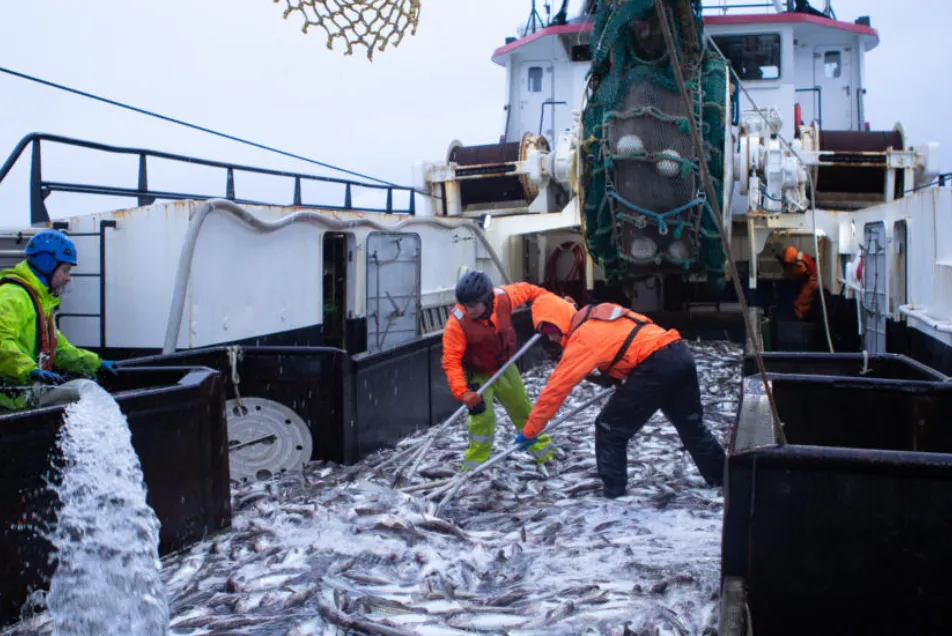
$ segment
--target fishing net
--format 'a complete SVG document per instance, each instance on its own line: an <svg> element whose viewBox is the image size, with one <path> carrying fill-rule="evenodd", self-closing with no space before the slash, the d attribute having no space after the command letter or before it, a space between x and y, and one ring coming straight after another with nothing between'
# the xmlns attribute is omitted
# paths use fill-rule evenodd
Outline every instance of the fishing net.
<svg viewBox="0 0 952 636"><path fill-rule="evenodd" d="M700 0L664 0L692 104L687 110L677 85L653 0L599 0L595 13L591 45L593 59L582 122L584 165L582 184L584 233L589 251L610 280L620 280L661 270L703 273L716 289L724 286L725 255L718 234L718 227L705 197L688 118L694 118L702 133L705 148L701 159L708 162L716 196L722 197L727 89L727 62L714 48L704 45Z"/></svg>
<svg viewBox="0 0 952 636"><path fill-rule="evenodd" d="M388 44L398 46L409 28L411 36L416 33L420 11L420 0L285 0L287 6L284 12L285 20L294 12L302 14L305 20L302 29L305 34L312 27L320 27L327 34L327 47L332 50L336 38L342 39L345 45L345 55L352 55L354 46L362 46L366 49L368 58L371 62L375 51L383 52Z"/></svg>

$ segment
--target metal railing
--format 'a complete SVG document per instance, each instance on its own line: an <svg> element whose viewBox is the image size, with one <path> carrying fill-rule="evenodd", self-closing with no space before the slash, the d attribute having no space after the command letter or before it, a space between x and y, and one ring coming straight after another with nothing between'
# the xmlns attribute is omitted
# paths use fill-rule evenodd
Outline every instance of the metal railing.
<svg viewBox="0 0 952 636"><path fill-rule="evenodd" d="M566 101L547 100L541 103L540 111L539 130L538 134L541 136L544 122L546 105L551 107L552 129L553 138L552 142L554 147L556 134L555 119L555 107L561 105L567 105Z"/></svg>
<svg viewBox="0 0 952 636"><path fill-rule="evenodd" d="M819 86L812 86L814 87L796 88L795 92L799 93L804 92L811 92L816 93L816 99L814 103L814 117L820 130L823 130L822 121L823 108L822 103L822 88ZM795 122L795 126L800 124L799 122Z"/></svg>
<svg viewBox="0 0 952 636"><path fill-rule="evenodd" d="M82 273L72 272L72 277L98 278L99 286L98 290L99 298L99 313L60 312L56 314L57 328L61 318L93 318L99 320L99 328L100 348L107 347L106 335L106 228L117 228L116 220L110 219L101 219L99 223L99 232L81 232L69 233L69 237L95 237L99 239L99 269L98 273ZM65 222L54 222L53 227L65 231L69 230Z"/></svg>
<svg viewBox="0 0 952 636"><path fill-rule="evenodd" d="M51 220L44 200L53 192L64 192L136 198L139 206L150 205L158 199L173 200L223 198L245 205L292 205L297 207L349 211L375 212L389 214L415 214L415 190L409 187L385 185L249 166L245 165L211 160L147 149L115 146L44 133L30 133L19 142L0 168L0 185L29 147L31 158L31 167L29 188L31 225L44 224ZM43 180L41 146L43 142L60 144L114 154L139 156L137 187L126 187ZM226 170L225 194L198 194L150 189L148 185L148 158L159 159ZM293 199L290 203L257 201L237 198L235 194L235 172L249 173L294 179ZM316 204L303 202L301 186L306 181L344 186L343 204ZM384 208L360 207L353 205L353 188L386 191L386 203ZM406 208L394 208L393 196L395 191L409 193L409 202Z"/></svg>
<svg viewBox="0 0 952 636"><path fill-rule="evenodd" d="M726 2L725 0L713 1L703 2L701 8L703 13L719 13L723 15L740 10L746 12L755 9L763 13L775 13L778 6L773 2L743 3Z"/></svg>

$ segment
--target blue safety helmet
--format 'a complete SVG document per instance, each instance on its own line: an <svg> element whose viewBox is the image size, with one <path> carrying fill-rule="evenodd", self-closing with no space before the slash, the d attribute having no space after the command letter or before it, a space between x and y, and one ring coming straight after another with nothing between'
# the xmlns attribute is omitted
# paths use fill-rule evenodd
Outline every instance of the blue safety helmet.
<svg viewBox="0 0 952 636"><path fill-rule="evenodd" d="M75 266L77 262L77 257L75 245L64 233L58 230L47 229L35 234L26 245L25 252L29 266L41 279L49 287L52 275L59 264L64 263Z"/></svg>

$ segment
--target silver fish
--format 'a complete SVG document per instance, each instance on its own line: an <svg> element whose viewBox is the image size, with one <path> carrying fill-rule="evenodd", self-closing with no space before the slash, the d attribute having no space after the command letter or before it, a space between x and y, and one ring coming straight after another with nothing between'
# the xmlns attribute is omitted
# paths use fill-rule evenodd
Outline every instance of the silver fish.
<svg viewBox="0 0 952 636"><path fill-rule="evenodd" d="M405 492L391 487L393 472L405 460L393 457L428 439L429 430L423 428L393 449L382 451L351 467L318 461L266 484L233 485L234 529L163 560L162 576L168 590L173 629L256 633L323 633L434 634L438 633L589 634L698 633L717 625L722 494L705 486L673 427L659 411L631 441L628 449L629 495L614 501L602 498L594 451L595 406L553 431L554 458L545 477L527 453L517 452L466 482L440 518L428 514L428 494L456 475L469 440L463 421L435 440ZM725 444L739 397L741 348L729 343L689 343L697 363L707 426ZM516 433L502 406L493 404L498 418L493 452L509 448ZM531 399L537 397L554 365L549 361L522 375ZM42 614L4 634L49 634L53 625ZM583 383L574 389L563 410L601 390Z"/></svg>

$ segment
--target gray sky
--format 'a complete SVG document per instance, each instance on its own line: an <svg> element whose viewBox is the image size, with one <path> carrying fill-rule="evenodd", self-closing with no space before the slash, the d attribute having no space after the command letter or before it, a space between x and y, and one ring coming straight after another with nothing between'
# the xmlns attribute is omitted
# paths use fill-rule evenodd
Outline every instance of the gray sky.
<svg viewBox="0 0 952 636"><path fill-rule="evenodd" d="M490 62L491 52L527 20L529 0L423 0L418 33L368 61L360 51L349 57L327 50L322 30L301 34L299 15L282 20L284 4L265 0L57 0L3 1L0 5L0 65L384 179L409 184L413 160L441 160L452 138L467 144L493 143L503 131L506 71ZM901 120L911 143L934 140L943 144L943 168L952 170L952 134L945 123L947 99L944 56L925 51L943 51L946 35L944 0L866 1L834 0L833 7L841 21L868 14L883 43L867 57L866 115L874 129L888 129ZM118 145L137 146L202 157L322 174L325 170L0 73L0 156L5 157L21 137L34 130ZM43 154L46 178L135 186L136 162L95 153L51 149ZM28 225L27 164L23 160L11 180L0 185L0 226ZM175 171L153 168L151 187L224 194L224 176L193 169ZM58 193L48 201L54 216L129 204L99 200L94 203ZM238 180L238 195L252 198L279 191L291 196L291 183Z"/></svg>

